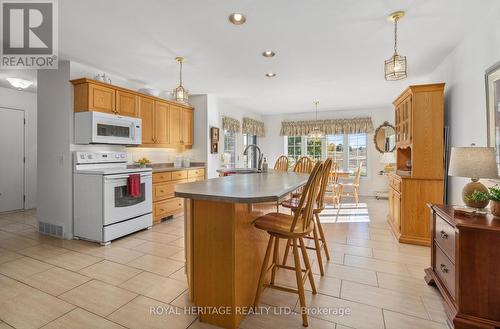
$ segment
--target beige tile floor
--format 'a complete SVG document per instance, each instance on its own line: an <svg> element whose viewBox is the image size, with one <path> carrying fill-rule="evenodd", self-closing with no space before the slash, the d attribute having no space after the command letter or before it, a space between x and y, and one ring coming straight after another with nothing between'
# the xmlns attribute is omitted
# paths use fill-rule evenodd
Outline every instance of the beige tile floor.
<svg viewBox="0 0 500 329"><path fill-rule="evenodd" d="M0 328L169 328L216 328L199 322L195 315L183 313L183 308L190 306L182 259L184 245L182 216L154 226L152 230L139 232L118 240L105 247L92 243L74 240L59 240L36 233L36 211L0 214ZM322 216L332 258L325 266L325 277L319 276L319 269L312 253L314 275L319 294L313 295L307 286L306 295L308 306L314 308L348 308L351 315L325 314L310 315L310 328L359 329L447 329L441 297L435 288L427 286L423 279L423 270L429 263L429 248L399 244L393 237L385 220L387 210L386 202L366 197L359 206L344 204L338 218L334 209L327 209ZM241 323L241 328L302 328L300 316L295 313L281 315L269 314L250 315ZM263 305L276 308L285 306L296 310L298 299L296 295L274 290L265 290L262 300ZM294 273L278 271L278 281L294 286ZM150 306L161 307L171 311L163 315L150 315Z"/></svg>

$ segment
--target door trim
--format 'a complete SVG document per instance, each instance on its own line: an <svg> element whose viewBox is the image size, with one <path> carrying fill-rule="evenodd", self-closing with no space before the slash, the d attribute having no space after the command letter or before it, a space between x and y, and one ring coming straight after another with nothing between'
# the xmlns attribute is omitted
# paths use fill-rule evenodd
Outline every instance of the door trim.
<svg viewBox="0 0 500 329"><path fill-rule="evenodd" d="M11 211L7 212L13 212L21 210L26 210L26 192L28 189L27 183L28 184L26 177L28 176L26 163L28 162L27 149L27 144L26 146L27 138L27 125L26 110L9 106L4 106L0 105L0 108L3 109L15 111L21 111L23 114L23 144L22 142L23 148L23 155L24 159L23 164L23 209L18 209Z"/></svg>

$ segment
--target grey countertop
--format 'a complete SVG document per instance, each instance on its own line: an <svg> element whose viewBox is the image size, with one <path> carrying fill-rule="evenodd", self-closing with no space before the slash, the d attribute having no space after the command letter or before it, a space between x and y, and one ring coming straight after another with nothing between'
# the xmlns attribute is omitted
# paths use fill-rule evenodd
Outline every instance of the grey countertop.
<svg viewBox="0 0 500 329"><path fill-rule="evenodd" d="M238 203L253 203L277 201L306 183L309 176L310 175L290 172L271 172L267 173L245 174L210 179L208 180L176 185L175 190L175 196L180 197L201 200Z"/></svg>
<svg viewBox="0 0 500 329"><path fill-rule="evenodd" d="M168 172L185 170L198 169L205 169L205 164L201 162L191 162L191 166L187 167L174 167L173 163L154 163L147 166L148 168L152 168L152 173L159 172ZM128 168L138 168L138 166L136 165L129 165Z"/></svg>
<svg viewBox="0 0 500 329"><path fill-rule="evenodd" d="M203 166L199 166L181 167L176 167L170 166L168 167L152 167L152 171L153 173L158 172L164 172L179 171L184 170L198 169L202 169L206 168Z"/></svg>

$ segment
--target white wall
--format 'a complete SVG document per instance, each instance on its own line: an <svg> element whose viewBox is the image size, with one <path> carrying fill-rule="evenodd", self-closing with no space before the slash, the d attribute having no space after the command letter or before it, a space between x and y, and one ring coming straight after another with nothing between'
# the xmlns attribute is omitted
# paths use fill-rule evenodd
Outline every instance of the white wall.
<svg viewBox="0 0 500 329"><path fill-rule="evenodd" d="M315 113L311 111L307 113L287 114L263 116L262 119L265 123L266 137L261 139L261 144L264 155L266 156L271 167L280 155L286 154L284 137L279 135L282 121L305 120L315 120ZM386 176L380 176L376 174L384 168L380 161L382 154L377 151L373 142L373 134L369 134L367 144L367 155L368 159L367 164L367 177L363 177L360 184L360 194L364 195L373 196L378 190L382 191L387 190L388 185ZM322 111L318 113L318 119L352 118L359 117L371 117L375 129L385 121L394 124L394 112L392 107L390 106L383 109L359 110L347 110L349 111L336 110Z"/></svg>
<svg viewBox="0 0 500 329"><path fill-rule="evenodd" d="M72 161L70 146L73 140L73 121L72 90L70 81L70 62L60 62L58 70L39 70L38 75L37 108L38 112L38 168L37 172L38 190L38 203L37 220L43 222L63 226L65 238L71 238L73 230L72 197Z"/></svg>
<svg viewBox="0 0 500 329"><path fill-rule="evenodd" d="M26 209L35 208L37 204L37 184L36 180L37 164L37 97L36 93L26 92L0 87L0 107L12 108L14 109L23 110L25 113L26 124L25 129L25 155L26 159L25 170L25 192L26 198L25 207Z"/></svg>
<svg viewBox="0 0 500 329"><path fill-rule="evenodd" d="M500 15L500 4L488 12L485 18L471 26L471 31L434 71L429 77L429 81L446 83L445 95L446 99L445 104L447 123L450 127L450 136L451 146L468 146L472 143L481 146L487 146L487 124L485 82L485 70L500 61L500 25L497 20ZM468 182L465 178L450 177L448 191L448 204L462 204L461 195L462 186Z"/></svg>

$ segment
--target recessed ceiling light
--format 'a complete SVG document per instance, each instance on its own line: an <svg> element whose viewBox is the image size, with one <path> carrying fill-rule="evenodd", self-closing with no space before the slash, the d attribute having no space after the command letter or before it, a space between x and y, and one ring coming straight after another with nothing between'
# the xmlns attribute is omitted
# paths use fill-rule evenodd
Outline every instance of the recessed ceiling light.
<svg viewBox="0 0 500 329"><path fill-rule="evenodd" d="M232 13L228 18L231 23L237 25L241 25L245 23L246 21L246 17L244 14L238 13Z"/></svg>
<svg viewBox="0 0 500 329"><path fill-rule="evenodd" d="M7 81L15 88L19 90L22 90L27 88L31 85L34 84L30 81L18 78L6 78Z"/></svg>
<svg viewBox="0 0 500 329"><path fill-rule="evenodd" d="M268 73L266 73L266 77L271 77L269 78L274 77L276 76L276 73L270 72Z"/></svg>
<svg viewBox="0 0 500 329"><path fill-rule="evenodd" d="M275 56L275 52L270 50L267 50L263 52L262 55L262 56L267 57L273 57Z"/></svg>

